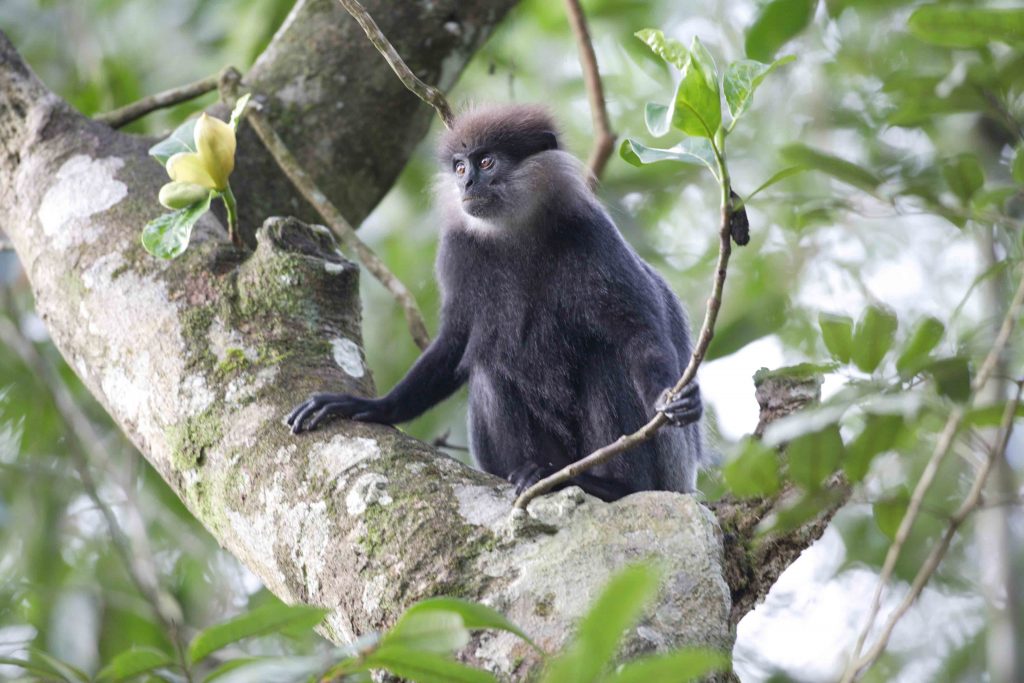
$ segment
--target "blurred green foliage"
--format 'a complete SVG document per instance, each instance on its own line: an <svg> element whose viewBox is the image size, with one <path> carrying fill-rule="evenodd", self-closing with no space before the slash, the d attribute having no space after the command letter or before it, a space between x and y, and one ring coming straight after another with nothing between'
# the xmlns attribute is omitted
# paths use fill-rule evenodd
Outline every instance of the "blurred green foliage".
<svg viewBox="0 0 1024 683"><path fill-rule="evenodd" d="M993 336L1024 254L1021 238L1024 221L1024 58L1020 10L987 2L936 3L907 0L793 0L696 2L592 0L584 3L603 74L612 124L638 159L663 144L648 133L648 102L675 102L679 74L633 35L652 26L686 46L698 35L714 64L798 56L767 79L728 140L730 176L750 215L752 242L735 252L707 375L731 378L727 387L701 380L726 465L705 475L701 490L761 496L794 481L803 495L775 523L788 526L814 515L830 500L821 479L837 465L862 488L835 520L847 548L837 578L880 565L946 414L964 393ZM172 653L168 637L114 552L103 522L69 462L69 434L46 386L7 348L0 351L0 655L36 648L93 673L131 646ZM48 85L88 115L215 72L226 64L247 68L290 9L290 0L186 0L169 4L148 0L3 0L0 25ZM218 548L116 430L65 365L61 374L104 435L105 467L94 472L102 497L124 522L145 533L163 584L182 605L187 635L274 600L231 557ZM613 158L598 190L628 241L663 273L695 317L702 311L714 263L719 194L712 177L695 165L658 164L638 168ZM559 115L571 150L584 157L590 145L590 119L576 55L561 3L524 0L475 58L452 95L455 102L499 100L544 101ZM363 236L410 287L435 330L438 295L431 271L437 230L426 189L435 170L427 141L412 159L393 191L362 227ZM791 443L788 467L778 467L772 452L736 436L754 427L752 371L766 362L746 356L753 349L778 356L783 364L828 363L824 404L777 427L770 440ZM893 680L908 665L926 661L936 680L975 681L984 676L986 628L978 606L968 621L921 646L887 655L866 680ZM944 462L895 572L898 579L910 579L969 484L979 435L965 432L954 457ZM395 384L417 355L399 308L373 278L363 278L366 353L381 391ZM982 557L969 524L938 572L935 587L950 599L980 594ZM0 277L8 297L5 311L53 362L61 363L31 310L30 296L10 254L0 254ZM428 441L450 430L450 442L466 444L463 399L458 396L405 428ZM244 641L224 656L329 653L309 634ZM157 113L131 126L137 132L163 133L212 100L208 97ZM968 410L968 430L992 428L1006 394L1006 383L987 402ZM740 641L760 659L748 680L765 680L788 660ZM1023 367L1019 333L1001 363L1001 379ZM736 81L722 85L730 113L740 112ZM788 672L801 673L791 652ZM737 428L734 412L751 418Z"/></svg>

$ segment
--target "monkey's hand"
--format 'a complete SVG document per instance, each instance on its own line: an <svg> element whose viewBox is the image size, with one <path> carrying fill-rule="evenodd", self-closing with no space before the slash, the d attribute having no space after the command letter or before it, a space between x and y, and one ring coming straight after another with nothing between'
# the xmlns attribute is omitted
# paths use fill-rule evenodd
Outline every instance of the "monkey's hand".
<svg viewBox="0 0 1024 683"><path fill-rule="evenodd" d="M506 479L515 486L517 497L538 482L554 473L558 469L552 466L548 467L541 466L532 461L527 461L521 465L510 473Z"/></svg>
<svg viewBox="0 0 1024 683"><path fill-rule="evenodd" d="M359 421L390 423L384 410L381 399L370 399L344 394L319 393L313 395L306 401L297 406L287 417L286 422L293 434L314 430L326 417L337 416Z"/></svg>
<svg viewBox="0 0 1024 683"><path fill-rule="evenodd" d="M664 414L672 426L681 427L697 422L702 415L703 409L699 386L696 381L691 381L677 398L669 400L670 389L666 389L659 397L655 404L655 410Z"/></svg>

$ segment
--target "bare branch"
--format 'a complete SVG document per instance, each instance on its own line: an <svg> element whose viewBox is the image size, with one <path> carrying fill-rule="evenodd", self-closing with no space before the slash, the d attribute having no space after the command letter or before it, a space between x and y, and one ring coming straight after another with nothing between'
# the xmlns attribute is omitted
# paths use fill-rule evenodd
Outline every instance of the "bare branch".
<svg viewBox="0 0 1024 683"><path fill-rule="evenodd" d="M94 118L116 129L128 124L156 110L172 106L195 98L216 90L218 85L218 75L213 75L183 86L151 95L128 105L108 112L96 115Z"/></svg>
<svg viewBox="0 0 1024 683"><path fill-rule="evenodd" d="M402 307L412 338L420 349L425 349L431 341L423 318L414 298L407 288L388 268L375 252L358 237L355 230L336 207L316 185L299 163L262 113L260 104L254 100L246 109L246 118L258 136L285 174L301 194L322 216L338 240L356 254L362 263L395 298ZM222 90L226 99L232 104L236 98L240 79L239 73L233 69L226 69L222 75Z"/></svg>
<svg viewBox="0 0 1024 683"><path fill-rule="evenodd" d="M971 513L982 505L982 495L985 484L992 469L998 460L1003 457L1012 431L1017 408L1024 390L1024 382L1020 382L1014 399L1008 402L1004 411L999 429L999 437L995 446L991 449L977 474L970 490L960 506L950 519L945 532L939 543L934 546L916 575L910 589L888 619L878 639L868 652L851 669L843 680L852 680L858 677L871 666L885 650L896 624L921 594L925 586L937 569L959 528Z"/></svg>
<svg viewBox="0 0 1024 683"><path fill-rule="evenodd" d="M602 174L605 166L614 148L616 137L610 126L600 73L584 13L578 0L566 0L566 11L578 46L582 70L592 116L595 136L587 164L591 174L591 181L594 185Z"/></svg>
<svg viewBox="0 0 1024 683"><path fill-rule="evenodd" d="M904 545L909 537L913 525L920 511L924 497L934 480L943 461L950 451L965 411L972 405L979 390L987 384L1008 341L1011 333L1024 305L1024 271L1020 283L1007 311L993 345L981 366L972 384L971 398L966 405L956 407L952 410L938 439L932 454L916 485L903 518L886 556L873 597L868 616L857 641L851 661L842 679L843 683L856 679L861 652L881 605L882 594L892 575Z"/></svg>
<svg viewBox="0 0 1024 683"><path fill-rule="evenodd" d="M733 214L732 202L727 188L723 194L719 235L719 252L711 294L708 300L705 315L697 343L692 352L688 364L679 380L670 393L675 396L693 380L712 339L721 301L731 250L731 226ZM659 411L650 421L632 434L619 437L616 441L599 449L535 484L520 495L513 505L518 509L525 509L531 500L570 480L575 476L620 454L652 438L667 421L666 416ZM728 177L723 179L724 186L728 188Z"/></svg>
<svg viewBox="0 0 1024 683"><path fill-rule="evenodd" d="M388 63L407 89L436 110L446 128L450 128L454 120L454 115L443 93L438 89L425 83L414 74L363 6L356 0L338 0L343 7L361 26L372 43Z"/></svg>

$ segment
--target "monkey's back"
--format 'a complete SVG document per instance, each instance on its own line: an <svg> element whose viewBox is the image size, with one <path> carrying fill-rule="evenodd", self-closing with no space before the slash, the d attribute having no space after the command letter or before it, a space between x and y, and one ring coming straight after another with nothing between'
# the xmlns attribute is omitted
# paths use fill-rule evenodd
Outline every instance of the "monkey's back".
<svg viewBox="0 0 1024 683"><path fill-rule="evenodd" d="M462 367L469 377L471 447L482 469L506 477L526 459L559 468L642 426L653 414L652 400L637 383L634 372L640 356L656 355L666 377L678 378L690 352L688 323L678 301L661 278L627 245L601 207L587 201L547 216L549 229L509 238L455 229L446 231L437 262L444 301L443 316L466 328L468 336ZM663 429L656 438L596 469L593 474L625 483L630 490L692 490L702 450L699 424Z"/></svg>

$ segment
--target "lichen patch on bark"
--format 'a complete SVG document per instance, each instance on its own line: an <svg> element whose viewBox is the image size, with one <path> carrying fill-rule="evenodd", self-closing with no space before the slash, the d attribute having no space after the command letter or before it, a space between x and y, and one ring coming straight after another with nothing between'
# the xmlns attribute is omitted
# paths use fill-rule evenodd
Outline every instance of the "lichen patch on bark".
<svg viewBox="0 0 1024 683"><path fill-rule="evenodd" d="M89 218L94 215L111 208L127 196L127 186L115 178L116 173L124 164L124 160L116 157L96 159L80 154L69 157L55 174L53 182L43 196L37 214L49 244L53 249L64 250L76 245L95 240L101 228Z"/></svg>

